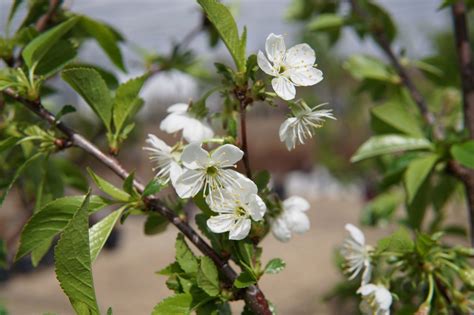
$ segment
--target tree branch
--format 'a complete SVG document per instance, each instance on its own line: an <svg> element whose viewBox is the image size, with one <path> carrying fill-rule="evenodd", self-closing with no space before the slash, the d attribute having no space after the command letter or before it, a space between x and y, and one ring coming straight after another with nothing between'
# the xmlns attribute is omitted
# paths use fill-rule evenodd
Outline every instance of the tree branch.
<svg viewBox="0 0 474 315"><path fill-rule="evenodd" d="M384 29L376 28L371 27L370 31L372 32L373 38L380 48L382 49L397 72L402 81L403 85L406 87L424 119L428 125L432 127L433 131L433 135L435 139L442 139L443 136L439 125L436 124L436 120L433 114L429 110L424 98L414 83L410 75L403 65L400 62L398 58L392 50L390 42L384 32ZM366 22L366 23L370 21L370 16L359 4L357 0L349 0L354 14Z"/></svg>
<svg viewBox="0 0 474 315"><path fill-rule="evenodd" d="M64 134L72 145L82 149L94 157L123 179L129 176L130 173L122 167L118 160L104 153L98 148L81 135L56 118L53 114L44 108L40 101L30 101L20 96L13 90L8 88L1 92L23 104L40 118L46 121ZM151 197L149 198L144 198L144 203L148 206L149 210L158 212L166 218L174 225L205 255L210 257L221 271L227 280L228 284L232 285L237 276L237 274L228 263L220 257L192 227L178 216L170 209L165 206L156 198ZM245 290L245 301L255 314L271 315L268 304L264 295L257 285L252 285ZM133 186L141 193L144 191L144 185L136 179Z"/></svg>
<svg viewBox="0 0 474 315"><path fill-rule="evenodd" d="M452 5L452 12L454 31L459 67L461 78L463 101L464 127L468 130L470 139L474 139L474 69L470 45L469 34L466 16L466 7L464 1L458 1ZM465 168L456 163L451 163L453 172L463 181L465 188L468 209L469 211L471 240L471 244L474 248L474 170Z"/></svg>
<svg viewBox="0 0 474 315"><path fill-rule="evenodd" d="M55 13L56 11L60 6L62 1L60 0L50 0L49 2L49 6L47 11L44 15L39 18L35 26L36 30L39 32L41 32L45 30Z"/></svg>

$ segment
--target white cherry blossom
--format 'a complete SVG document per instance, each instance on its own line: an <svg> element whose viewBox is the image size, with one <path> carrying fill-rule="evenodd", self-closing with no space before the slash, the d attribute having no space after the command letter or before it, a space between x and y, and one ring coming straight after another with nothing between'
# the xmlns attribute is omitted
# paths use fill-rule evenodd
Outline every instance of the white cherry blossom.
<svg viewBox="0 0 474 315"><path fill-rule="evenodd" d="M362 301L360 307L362 312L366 314L375 315L389 315L392 302L392 296L389 290L382 285L369 284L365 284L360 287L357 292L362 295Z"/></svg>
<svg viewBox="0 0 474 315"><path fill-rule="evenodd" d="M291 239L293 233L303 233L309 230L310 226L310 222L306 212L310 207L309 202L304 198L297 196L292 196L282 202L282 211L277 218L274 219L271 223L271 229L274 236L280 241L285 242Z"/></svg>
<svg viewBox="0 0 474 315"><path fill-rule="evenodd" d="M316 59L314 50L306 43L296 45L286 51L285 43L282 35L276 35L272 33L266 39L265 47L267 58L262 51L258 51L257 59L259 67L266 73L275 77L272 81L272 86L277 95L285 100L290 100L294 98L296 93L295 86L308 86L315 85L323 79L323 72L313 66Z"/></svg>
<svg viewBox="0 0 474 315"><path fill-rule="evenodd" d="M177 180L181 176L182 172L182 168L180 164L180 160L181 154L180 150L176 147L171 147L163 141L153 134L149 134L146 141L149 147L143 147L144 150L148 151L150 160L156 164L156 166L153 170L158 171L154 177L161 179L166 183L171 181L174 186Z"/></svg>
<svg viewBox="0 0 474 315"><path fill-rule="evenodd" d="M186 146L183 151L181 158L182 163L186 168L178 179L175 188L178 194L182 198L189 198L195 196L199 191L203 190L205 196L209 196L209 200L213 201L216 194L221 195L226 188L239 187L238 179L244 176L232 169L235 165L243 156L244 152L234 145L228 144L222 145L210 153L203 149L200 144L193 143Z"/></svg>
<svg viewBox="0 0 474 315"><path fill-rule="evenodd" d="M169 107L168 110L169 115L160 123L160 129L171 134L181 131L184 139L190 143L199 143L214 136L214 132L206 121L193 116L193 115L189 110L189 104L179 103Z"/></svg>
<svg viewBox="0 0 474 315"><path fill-rule="evenodd" d="M211 210L219 214L208 219L207 224L210 230L216 233L220 233L229 232L229 239L234 240L240 240L245 238L249 233L251 226L251 219L258 221L262 220L266 210L266 206L262 199L257 194L258 190L255 184L249 179L243 177L238 179L239 187L233 188L229 188L223 191L221 195L217 195L214 201L207 200L210 205ZM210 199L210 194L207 198Z"/></svg>
<svg viewBox="0 0 474 315"><path fill-rule="evenodd" d="M370 252L372 251L372 247L365 244L365 237L362 231L352 224L346 224L345 228L349 233L349 237L344 240L343 246L341 249L341 254L344 258L345 262L345 271L349 276L349 280L354 279L363 269L361 285L364 285L370 282L372 269L370 257Z"/></svg>
<svg viewBox="0 0 474 315"><path fill-rule="evenodd" d="M316 129L322 126L322 124L326 118L335 119L331 109L317 109L326 104L322 104L312 108L303 103L298 108L295 115L285 120L280 126L279 133L280 141L285 143L286 147L290 151L295 148L297 142L304 144L304 142L307 138L311 138L315 133Z"/></svg>

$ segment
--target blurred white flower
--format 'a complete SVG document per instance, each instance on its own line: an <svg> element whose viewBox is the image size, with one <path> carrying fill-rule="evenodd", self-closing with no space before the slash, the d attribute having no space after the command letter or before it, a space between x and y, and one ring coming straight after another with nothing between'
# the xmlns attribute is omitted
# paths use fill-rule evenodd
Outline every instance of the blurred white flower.
<svg viewBox="0 0 474 315"><path fill-rule="evenodd" d="M262 220L266 210L266 206L262 199L257 194L258 190L255 184L248 178L243 177L238 179L239 187L233 188L229 188L223 191L222 195L218 194L213 202L208 200L211 210L220 214L208 219L207 224L210 230L216 233L220 233L229 232L229 239L234 240L240 240L245 238L249 233L251 226L251 219L258 221Z"/></svg>
<svg viewBox="0 0 474 315"><path fill-rule="evenodd" d="M214 202L216 192L220 196L226 188L239 187L238 179L244 176L232 169L238 161L242 158L244 153L236 146L229 144L223 145L210 153L201 148L201 144L193 143L186 146L183 151L181 158L182 164L187 168L180 177L174 187L181 198L187 198L195 196L202 189L205 196L209 196L209 201Z"/></svg>
<svg viewBox="0 0 474 315"><path fill-rule="evenodd" d="M349 280L353 279L364 269L362 276L362 280L361 284L364 285L370 282L371 276L371 270L372 270L370 258L370 252L372 249L370 246L365 244L365 237L362 231L352 224L346 224L345 228L349 233L349 237L345 239L341 250L341 254L344 258L345 262L345 272L349 274Z"/></svg>
<svg viewBox="0 0 474 315"><path fill-rule="evenodd" d="M309 202L303 198L298 196L292 196L282 202L282 212L277 218L272 221L271 228L273 235L279 240L283 242L290 240L293 232L301 234L309 230L310 226L310 222L306 212L310 207Z"/></svg>
<svg viewBox="0 0 474 315"><path fill-rule="evenodd" d="M357 293L362 294L362 301L360 307L362 312L366 314L375 315L390 315L390 307L392 303L392 296L389 290L386 289L383 285L365 284L358 289Z"/></svg>
<svg viewBox="0 0 474 315"><path fill-rule="evenodd" d="M272 33L267 37L265 45L267 58L262 51L259 51L257 59L259 67L266 73L275 77L272 81L272 86L277 95L286 100L290 100L294 98L296 93L295 86L308 86L315 85L323 79L323 72L313 66L316 59L314 50L306 43L296 45L286 51L284 40L282 35L276 35Z"/></svg>
<svg viewBox="0 0 474 315"><path fill-rule="evenodd" d="M168 146L166 143L154 135L153 134L149 134L146 142L151 146L142 148L147 151L148 151L150 160L154 162L157 166L153 169L154 171L159 170L154 177L161 179L166 183L170 180L174 186L177 180L182 174L182 169L180 165L180 161L181 153L177 148Z"/></svg>
<svg viewBox="0 0 474 315"><path fill-rule="evenodd" d="M304 144L304 139L311 138L315 134L315 130L320 127L326 118L335 119L331 109L317 109L326 104L322 104L312 108L303 103L296 109L295 108L296 113L294 117L291 117L285 120L280 127L279 132L280 141L284 142L288 150L290 151L295 148L297 142Z"/></svg>
<svg viewBox="0 0 474 315"><path fill-rule="evenodd" d="M182 130L183 138L190 143L199 143L214 136L214 132L206 121L193 116L193 114L188 111L190 105L182 103L178 103L169 107L167 111L170 113L160 124L160 129L168 133L172 134Z"/></svg>

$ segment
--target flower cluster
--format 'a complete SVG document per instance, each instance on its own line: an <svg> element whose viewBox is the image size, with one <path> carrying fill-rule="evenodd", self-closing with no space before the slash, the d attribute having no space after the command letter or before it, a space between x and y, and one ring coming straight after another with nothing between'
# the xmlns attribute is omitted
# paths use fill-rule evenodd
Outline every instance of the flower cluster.
<svg viewBox="0 0 474 315"><path fill-rule="evenodd" d="M371 262L371 253L373 249L370 245L366 245L365 240L365 236L361 230L352 224L346 224L345 228L349 233L349 237L346 238L341 249L341 254L345 261L345 271L349 276L349 280L354 280L362 270L361 285L357 292L362 295L361 310L364 314L390 315L390 308L392 301L392 295L382 284L370 284L372 267Z"/></svg>
<svg viewBox="0 0 474 315"><path fill-rule="evenodd" d="M311 207L303 197L293 196L283 201L271 202L272 214L266 217L267 205L260 195L255 183L235 169L236 165L244 156L244 152L225 138L216 136L204 114L190 105L181 103L168 107L168 116L160 123L160 130L170 134L181 133L181 138L175 145L170 146L154 135L149 135L147 141L148 146L143 149L149 152L150 158L155 165L156 176L162 183L170 183L180 198L185 199L201 194L209 207L215 214L208 219L207 224L208 228L215 233L229 233L230 240L241 240L249 235L253 221L257 222L266 219L274 236L281 241L288 241L294 233L302 233L309 230L310 222L305 212ZM258 66L266 73L273 76L272 85L277 95L287 101L294 99L296 94L296 87L315 85L323 79L323 73L313 65L316 59L314 50L308 44L299 44L287 50L282 35L269 34L265 44L266 56L259 50L257 58ZM321 126L325 119L334 119L331 109L320 109L321 105L311 108L302 99L294 102L287 102L292 114L281 126L279 134L280 140L286 144L288 150L293 150L298 142L302 144L315 134L315 130ZM213 143L226 143L214 148Z"/></svg>

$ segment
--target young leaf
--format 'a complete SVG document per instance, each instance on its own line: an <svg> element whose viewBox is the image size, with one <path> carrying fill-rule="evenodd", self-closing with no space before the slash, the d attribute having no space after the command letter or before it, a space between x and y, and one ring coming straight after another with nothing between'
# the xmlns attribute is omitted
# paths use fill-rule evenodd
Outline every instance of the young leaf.
<svg viewBox="0 0 474 315"><path fill-rule="evenodd" d="M200 260L199 270L197 274L197 283L199 287L203 290L210 296L216 296L220 293L220 289L217 269L212 260L208 256L203 256Z"/></svg>
<svg viewBox="0 0 474 315"><path fill-rule="evenodd" d="M474 169L474 140L473 140L460 144L456 144L452 146L450 151L452 155L458 162L464 166L469 168Z"/></svg>
<svg viewBox="0 0 474 315"><path fill-rule="evenodd" d="M282 259L278 258L274 258L268 262L264 270L265 273L272 274L276 274L280 272L285 268L286 264Z"/></svg>
<svg viewBox="0 0 474 315"><path fill-rule="evenodd" d="M310 21L308 25L307 26L308 30L313 31L325 31L337 29L342 28L340 27L344 25L344 18L341 16L336 14L327 13L323 14L318 14L317 17Z"/></svg>
<svg viewBox="0 0 474 315"><path fill-rule="evenodd" d="M30 164L37 159L43 155L42 153L38 153L28 158L22 165L18 167L12 178L9 182L6 189L4 190L2 195L0 197L0 206L2 205L6 197L16 181Z"/></svg>
<svg viewBox="0 0 474 315"><path fill-rule="evenodd" d="M262 170L255 175L254 180L254 181L258 188L258 191L262 191L263 190L267 187L270 180L270 173L266 170Z"/></svg>
<svg viewBox="0 0 474 315"><path fill-rule="evenodd" d="M40 61L63 36L78 22L78 18L71 18L66 21L40 35L30 42L25 48L22 53L23 60L30 70L35 63Z"/></svg>
<svg viewBox="0 0 474 315"><path fill-rule="evenodd" d="M118 42L122 39L114 29L109 26L105 24L85 16L80 17L80 27L85 31L92 37L96 39L97 42L101 47L113 63L124 72L125 70L122 54L118 45Z"/></svg>
<svg viewBox="0 0 474 315"><path fill-rule="evenodd" d="M142 103L139 98L138 95L145 81L146 76L142 76L137 78L132 79L120 85L116 91L114 107L113 108L113 120L116 133L120 133L127 119L131 118L133 114L137 111L139 107Z"/></svg>
<svg viewBox="0 0 474 315"><path fill-rule="evenodd" d="M35 74L42 75L45 77L49 77L53 75L70 62L75 58L77 54L77 50L76 46L69 41L60 39L51 48L49 52L44 56L38 64L35 70Z"/></svg>
<svg viewBox="0 0 474 315"><path fill-rule="evenodd" d="M423 137L423 134L420 128L419 123L410 113L408 113L404 106L396 102L389 102L375 107L371 110L371 114L386 124L402 133L415 137Z"/></svg>
<svg viewBox="0 0 474 315"><path fill-rule="evenodd" d="M344 68L348 70L354 78L361 80L365 79L369 79L386 82L393 82L397 76L391 73L388 69L386 65L379 60L375 58L367 56L361 55L356 55L349 58L344 64Z"/></svg>
<svg viewBox="0 0 474 315"><path fill-rule="evenodd" d="M129 201L130 195L124 191L118 188L112 184L96 174L89 168L88 167L88 171L90 175L100 190L119 201L125 202Z"/></svg>
<svg viewBox="0 0 474 315"><path fill-rule="evenodd" d="M85 197L81 196L67 196L51 201L33 215L23 228L20 239L20 245L15 260L19 259L31 251L43 246L45 242L50 242L53 237L64 229L73 216L75 211L82 203ZM109 205L109 201L98 196L91 196L89 200L89 212L93 213Z"/></svg>
<svg viewBox="0 0 474 315"><path fill-rule="evenodd" d="M410 236L410 234L408 230L404 228L400 228L400 229L391 235L380 240L379 241L376 249L378 253L382 253L388 251L402 253L407 253L411 252L414 248L414 243Z"/></svg>
<svg viewBox="0 0 474 315"><path fill-rule="evenodd" d="M143 192L142 196L145 197L155 194L159 192L163 189L164 185L158 180L155 178L156 179L152 179L146 186Z"/></svg>
<svg viewBox="0 0 474 315"><path fill-rule="evenodd" d="M178 294L167 298L163 300L158 304L154 308L151 315L171 315L169 314L178 315L186 315L190 314L191 310L192 300L192 296L186 292L182 294Z"/></svg>
<svg viewBox="0 0 474 315"><path fill-rule="evenodd" d="M240 274L234 282L234 286L237 288L245 288L256 283L256 279L254 277L249 271L245 270Z"/></svg>
<svg viewBox="0 0 474 315"><path fill-rule="evenodd" d="M197 273L199 267L197 258L195 256L186 243L184 239L184 235L180 233L177 237L175 245L176 253L176 260L180 266L186 273L193 274Z"/></svg>
<svg viewBox="0 0 474 315"><path fill-rule="evenodd" d="M89 236L88 232L89 224L88 218L89 216L89 195L87 195L82 204L75 212L72 218L65 228L55 249L55 269L56 275L61 287L70 300L74 308L78 314L99 314L99 308L96 299L92 275Z"/></svg>
<svg viewBox="0 0 474 315"><path fill-rule="evenodd" d="M111 213L100 221L94 225L89 229L90 255L92 264L95 261L101 250L105 244L116 223L126 207L121 207L121 208Z"/></svg>
<svg viewBox="0 0 474 315"><path fill-rule="evenodd" d="M362 144L357 151L351 158L351 162L357 162L369 158L381 155L394 153L402 151L419 150L429 150L433 149L433 145L429 140L422 138L416 138L392 134L394 135L386 135L374 136Z"/></svg>
<svg viewBox="0 0 474 315"><path fill-rule="evenodd" d="M134 189L133 182L134 184L134 177L135 175L133 171L132 174L131 172L124 181L123 184L123 190L129 194L131 195L135 195L136 193Z"/></svg>
<svg viewBox="0 0 474 315"><path fill-rule="evenodd" d="M108 131L111 131L111 125L113 101L107 86L104 80L96 70L91 68L80 68L72 67L65 69L62 73L62 78L82 97L98 116L101 119Z"/></svg>
<svg viewBox="0 0 474 315"><path fill-rule="evenodd" d="M155 213L150 213L148 216L146 221L144 225L144 231L145 235L154 235L161 232L165 231L166 228L169 222L166 218L159 214Z"/></svg>
<svg viewBox="0 0 474 315"><path fill-rule="evenodd" d="M414 160L410 163L405 172L404 177L404 182L407 193L407 198L408 204L412 202L418 190L426 179L428 175L438 160L438 156L435 154L430 154Z"/></svg>
<svg viewBox="0 0 474 315"><path fill-rule="evenodd" d="M239 71L245 71L246 64L245 47L246 36L244 31L241 39L239 38L238 29L234 19L227 7L216 0L197 0L204 10L209 20L215 27L230 53Z"/></svg>

